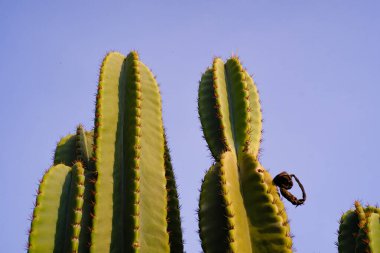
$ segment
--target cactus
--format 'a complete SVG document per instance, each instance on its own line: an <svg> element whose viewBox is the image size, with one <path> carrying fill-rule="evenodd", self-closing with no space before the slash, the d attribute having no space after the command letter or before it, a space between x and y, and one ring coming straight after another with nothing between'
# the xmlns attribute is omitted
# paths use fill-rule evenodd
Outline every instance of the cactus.
<svg viewBox="0 0 380 253"><path fill-rule="evenodd" d="M79 161L71 167L61 164L55 165L48 170L41 181L33 215L33 219L30 231L29 242L29 252L77 252L78 248L78 239L81 228L82 211L84 188L84 169Z"/></svg>
<svg viewBox="0 0 380 253"><path fill-rule="evenodd" d="M232 57L225 63L219 58L215 58L211 67L206 70L201 79L199 86L198 109L204 136L215 162L207 172L202 183L199 205L199 230L203 251L208 252L258 252L263 253L292 252L292 243L288 221L283 204L269 174L258 161L262 130L262 118L258 91L251 77L243 68L237 57Z"/></svg>
<svg viewBox="0 0 380 253"><path fill-rule="evenodd" d="M95 127L93 132L86 132L82 126L78 126L76 135L69 135L61 139L54 155L54 166L46 172L41 182L34 211L29 239L28 252L92 252L183 252L183 245L178 197L170 156L162 123L161 100L157 83L150 70L140 61L136 52L131 52L127 57L112 51L105 58L101 67L98 89L96 100Z"/></svg>
<svg viewBox="0 0 380 253"><path fill-rule="evenodd" d="M355 209L348 211L342 215L338 232L338 240L337 244L339 253L372 253L380 252L380 208L376 207L369 206L363 207L358 200L354 203Z"/></svg>

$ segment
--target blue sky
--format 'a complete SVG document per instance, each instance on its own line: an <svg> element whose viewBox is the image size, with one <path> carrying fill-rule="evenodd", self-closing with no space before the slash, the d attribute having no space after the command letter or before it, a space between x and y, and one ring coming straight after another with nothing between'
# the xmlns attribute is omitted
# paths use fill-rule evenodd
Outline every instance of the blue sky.
<svg viewBox="0 0 380 253"><path fill-rule="evenodd" d="M244 65L254 77L260 91L264 120L264 138L261 162L274 175L284 170L296 174L302 181L308 194L307 205L295 208L287 203L295 246L301 253L336 252L335 244L339 217L357 199L373 204L380 203L378 183L379 179L380 107L380 5L378 1L171 1L138 1L131 3L123 1L67 1L60 3L49 1L0 1L0 123L0 165L2 182L0 186L0 243L4 252L22 252L25 244L34 195L44 171L50 166L55 145L59 138L74 131L77 124L82 122L88 130L93 126L95 94L100 64L107 51L116 50L126 54L131 50L138 50L141 59L154 71L162 91L164 123L166 127L181 198L184 233L187 252L201 252L197 232L196 210L201 179L212 161L201 132L196 103L198 84L202 73L211 63L214 56L227 58L233 54L239 55Z"/></svg>

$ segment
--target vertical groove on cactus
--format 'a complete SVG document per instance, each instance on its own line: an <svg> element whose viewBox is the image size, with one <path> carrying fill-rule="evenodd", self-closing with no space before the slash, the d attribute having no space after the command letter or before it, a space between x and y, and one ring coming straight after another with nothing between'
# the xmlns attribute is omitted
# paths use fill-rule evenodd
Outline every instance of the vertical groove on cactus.
<svg viewBox="0 0 380 253"><path fill-rule="evenodd" d="M55 253L72 252L77 252L78 242L77 240L81 229L81 212L83 201L83 195L84 187L83 182L84 178L82 164L76 163L73 168L60 164L51 167L45 174L40 185L33 215L33 219L29 239L29 253L38 252L51 252Z"/></svg>
<svg viewBox="0 0 380 253"><path fill-rule="evenodd" d="M179 199L177 191L177 187L173 170L170 153L167 142L166 135L164 135L165 153L164 152L165 168L166 185L167 195L167 209L168 207L167 216L167 223L168 221L167 231L169 235L170 252L176 253L180 253L184 252L181 222L180 212Z"/></svg>

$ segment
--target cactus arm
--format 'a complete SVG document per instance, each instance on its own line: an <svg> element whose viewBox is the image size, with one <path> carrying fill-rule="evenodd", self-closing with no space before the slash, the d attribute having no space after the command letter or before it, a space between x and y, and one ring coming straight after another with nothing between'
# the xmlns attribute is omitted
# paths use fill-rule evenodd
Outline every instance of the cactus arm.
<svg viewBox="0 0 380 253"><path fill-rule="evenodd" d="M200 233L202 240L202 246L205 252L252 252L249 234L249 226L240 191L237 164L234 152L226 152L221 157L220 162L215 164L206 175L201 192L199 216L200 222Z"/></svg>
<svg viewBox="0 0 380 253"><path fill-rule="evenodd" d="M44 175L39 187L38 194L35 206L29 239L29 246L28 253L41 252L56 252L55 247L55 241L60 239L61 236L56 235L63 232L57 230L57 228L63 222L59 218L63 211L57 212L60 207L61 202L65 200L68 193L69 181L67 178L71 169L70 167L60 164L50 168ZM61 246L63 243L61 240Z"/></svg>
<svg viewBox="0 0 380 253"><path fill-rule="evenodd" d="M290 236L290 230L283 204L280 199L275 186L272 183L269 173L265 171L253 156L245 153L241 158L240 165L240 179L242 188L244 203L250 224L250 230L253 252L260 252L264 253L275 252L292 252L292 242Z"/></svg>
<svg viewBox="0 0 380 253"><path fill-rule="evenodd" d="M380 208L368 206L364 208L359 201L355 201L355 209L348 211L342 215L338 232L338 240L337 244L339 253L357 253L376 252L380 252Z"/></svg>
<svg viewBox="0 0 380 253"><path fill-rule="evenodd" d="M199 228L199 234L203 251L210 253L216 253L227 252L230 250L230 246L228 242L228 228L227 224L228 220L223 197L221 193L221 186L218 168L217 165L213 165L206 173L201 186L198 212Z"/></svg>
<svg viewBox="0 0 380 253"><path fill-rule="evenodd" d="M58 142L54 155L54 165L56 165L62 163L68 166L72 166L74 162L76 159L76 151L75 153L76 147L76 139L75 135L70 134L60 139L62 140Z"/></svg>
<svg viewBox="0 0 380 253"><path fill-rule="evenodd" d="M137 53L133 52L126 57L116 53L110 53L105 59L102 66L97 98L95 129L95 165L98 177L95 187L95 201L93 227L91 239L91 252L105 252L109 251L120 252L169 252L169 237L167 233L167 204L166 183L164 161L164 136L161 114L161 102L157 83L148 68L138 60Z"/></svg>
<svg viewBox="0 0 380 253"><path fill-rule="evenodd" d="M246 152L253 154L257 159L261 139L262 123L261 108L257 89L252 79L243 68L237 58L231 58L224 64L220 58L214 59L212 68L206 71L201 80L199 88L198 110L206 141L216 161L222 152L235 149L235 153Z"/></svg>
<svg viewBox="0 0 380 253"><path fill-rule="evenodd" d="M218 98L218 94L214 87L213 74L213 69L208 69L202 76L199 87L198 96L198 110L201 123L204 135L210 150L214 158L218 159L219 155L228 149L228 146L226 142L225 132L222 123L222 119L220 111L220 104L217 100Z"/></svg>
<svg viewBox="0 0 380 253"><path fill-rule="evenodd" d="M167 216L167 223L168 221L167 231L169 235L170 252L177 253L182 253L184 252L180 213L179 199L177 191L177 187L175 177L173 170L169 149L167 143L166 137L164 134L165 144L165 154L164 152L165 168L166 185L167 195L167 209L168 207Z"/></svg>
<svg viewBox="0 0 380 253"><path fill-rule="evenodd" d="M73 169L62 164L58 164L50 168L45 174L40 185L36 202L36 206L33 214L33 218L29 240L29 253L40 252L52 252L56 253L71 252L76 252L81 220L81 210L83 202L83 182L84 178L83 174L83 170L79 164L74 165Z"/></svg>
<svg viewBox="0 0 380 253"><path fill-rule="evenodd" d="M358 225L358 221L359 221L357 213L354 211L350 210L343 214L340 221L340 225L338 231L338 242L337 244L339 253L355 253L356 238L358 235L359 229Z"/></svg>
<svg viewBox="0 0 380 253"><path fill-rule="evenodd" d="M120 169L120 161L117 160L117 153L116 146L120 144L121 134L119 130L121 122L119 120L119 93L123 93L123 86L119 87L119 83L123 84L125 82L120 75L122 72L124 57L120 54L111 52L106 56L101 66L98 89L96 104L94 140L94 153L95 167L97 174L97 180L95 184L95 194L94 198L95 202L93 218L93 226L91 236L91 245L90 252L107 252L111 251L112 227L114 219L118 219L118 216L115 217L114 211L117 207L118 201L113 202L114 198L120 198L115 191L117 184L114 180L114 170L116 175ZM120 223L119 219L116 223Z"/></svg>

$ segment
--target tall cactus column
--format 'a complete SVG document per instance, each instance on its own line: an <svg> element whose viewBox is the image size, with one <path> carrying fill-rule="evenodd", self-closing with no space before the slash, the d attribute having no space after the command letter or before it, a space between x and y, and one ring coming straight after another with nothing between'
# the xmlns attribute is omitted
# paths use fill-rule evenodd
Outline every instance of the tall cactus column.
<svg viewBox="0 0 380 253"><path fill-rule="evenodd" d="M94 157L96 170L98 174L97 181L95 185L95 201L92 236L91 241L91 252L170 252L167 220L168 206L167 181L165 175L165 148L164 131L162 123L161 100L157 84L150 70L140 61L136 53L132 52L125 58L119 53L110 53L104 60L101 71L96 106Z"/></svg>
<svg viewBox="0 0 380 253"><path fill-rule="evenodd" d="M261 108L257 89L252 79L242 67L237 57L233 57L225 63L219 58L214 59L212 67L206 70L201 79L199 89L198 108L203 131L210 150L216 162L206 174L202 185L199 206L199 227L203 251L208 252L257 252L264 253L291 252L292 246L289 227L285 211L276 189L268 172L262 167L258 161L259 148L261 140L262 124Z"/></svg>

